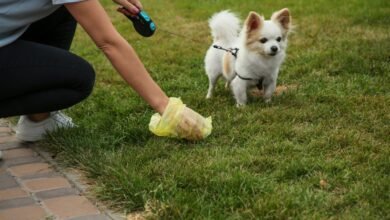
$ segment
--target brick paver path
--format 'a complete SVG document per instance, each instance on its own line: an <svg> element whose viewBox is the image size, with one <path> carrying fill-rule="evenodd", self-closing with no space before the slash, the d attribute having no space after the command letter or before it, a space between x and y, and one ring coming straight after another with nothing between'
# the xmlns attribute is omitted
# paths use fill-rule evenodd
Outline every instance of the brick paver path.
<svg viewBox="0 0 390 220"><path fill-rule="evenodd" d="M111 218L99 209L90 201L63 175L59 172L48 162L37 153L29 147L29 144L20 143L15 137L13 131L9 128L8 123L0 119L0 150L3 154L3 158L0 162L0 220L34 220L47 219L96 220L110 220Z"/></svg>

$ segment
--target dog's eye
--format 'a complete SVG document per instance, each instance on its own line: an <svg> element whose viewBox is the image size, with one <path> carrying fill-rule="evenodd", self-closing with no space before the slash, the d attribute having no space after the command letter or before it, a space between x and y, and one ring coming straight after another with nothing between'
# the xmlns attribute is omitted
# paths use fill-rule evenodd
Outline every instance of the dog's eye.
<svg viewBox="0 0 390 220"><path fill-rule="evenodd" d="M266 38L262 38L261 37L260 42L264 44L265 43L269 40Z"/></svg>
<svg viewBox="0 0 390 220"><path fill-rule="evenodd" d="M276 40L279 42L282 40L281 36L280 38L279 36Z"/></svg>

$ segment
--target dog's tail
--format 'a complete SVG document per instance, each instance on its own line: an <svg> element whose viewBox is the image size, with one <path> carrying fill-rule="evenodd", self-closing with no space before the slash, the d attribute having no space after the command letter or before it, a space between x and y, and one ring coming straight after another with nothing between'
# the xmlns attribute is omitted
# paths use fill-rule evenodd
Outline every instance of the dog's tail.
<svg viewBox="0 0 390 220"><path fill-rule="evenodd" d="M227 11L222 11L213 15L209 20L209 25L211 29L211 33L215 42L217 42L223 45L219 45L221 46L230 46L235 40L238 36L240 29L240 21L238 17L233 13L229 11L225 10Z"/></svg>

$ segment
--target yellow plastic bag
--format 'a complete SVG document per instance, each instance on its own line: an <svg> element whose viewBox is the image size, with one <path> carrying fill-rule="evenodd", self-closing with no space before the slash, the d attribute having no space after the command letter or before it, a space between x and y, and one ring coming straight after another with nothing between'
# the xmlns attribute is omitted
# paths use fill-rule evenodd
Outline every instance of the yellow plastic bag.
<svg viewBox="0 0 390 220"><path fill-rule="evenodd" d="M212 121L211 117L205 118L198 113L189 108L178 98L170 98L167 106L162 116L157 113L153 115L149 124L149 130L153 133L158 136L164 136L171 137L182 138L190 140L198 140L206 138L211 133L212 129Z"/></svg>

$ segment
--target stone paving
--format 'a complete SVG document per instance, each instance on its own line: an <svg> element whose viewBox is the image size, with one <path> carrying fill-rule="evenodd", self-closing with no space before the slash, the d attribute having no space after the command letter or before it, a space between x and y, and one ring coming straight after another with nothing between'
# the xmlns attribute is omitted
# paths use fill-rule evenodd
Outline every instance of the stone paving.
<svg viewBox="0 0 390 220"><path fill-rule="evenodd" d="M26 143L21 143L16 139L13 131L5 120L0 119L0 151L2 151L2 158L0 161L0 220L29 220L52 219L81 220L102 220L119 219L111 215L107 212L98 208L99 206L88 199L77 185L59 170L30 144Z"/></svg>

